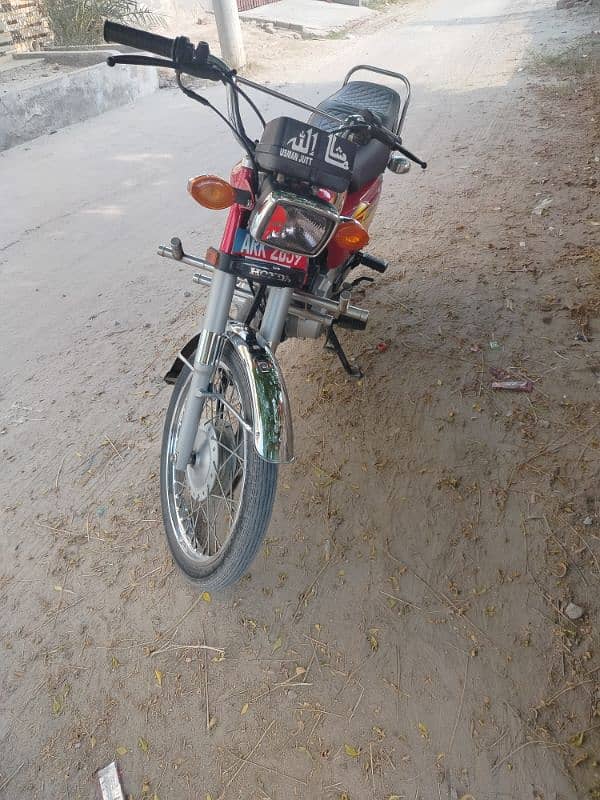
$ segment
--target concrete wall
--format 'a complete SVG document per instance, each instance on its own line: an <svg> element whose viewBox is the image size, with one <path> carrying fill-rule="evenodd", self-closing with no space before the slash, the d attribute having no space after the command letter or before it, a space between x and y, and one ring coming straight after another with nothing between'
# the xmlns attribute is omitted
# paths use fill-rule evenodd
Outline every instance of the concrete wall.
<svg viewBox="0 0 600 800"><path fill-rule="evenodd" d="M110 69L104 64L97 64L24 88L0 88L0 151L99 114L110 109L133 101L158 89L158 74L154 68L129 66Z"/></svg>

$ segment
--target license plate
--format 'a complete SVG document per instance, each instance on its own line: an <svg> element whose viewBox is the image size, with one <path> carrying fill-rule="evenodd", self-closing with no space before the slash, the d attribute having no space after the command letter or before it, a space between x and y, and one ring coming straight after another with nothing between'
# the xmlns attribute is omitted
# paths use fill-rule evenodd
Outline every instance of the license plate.
<svg viewBox="0 0 600 800"><path fill-rule="evenodd" d="M288 252L275 248L269 246L257 241L244 229L238 229L234 243L233 254L271 263L290 268L306 271L308 268L308 257Z"/></svg>

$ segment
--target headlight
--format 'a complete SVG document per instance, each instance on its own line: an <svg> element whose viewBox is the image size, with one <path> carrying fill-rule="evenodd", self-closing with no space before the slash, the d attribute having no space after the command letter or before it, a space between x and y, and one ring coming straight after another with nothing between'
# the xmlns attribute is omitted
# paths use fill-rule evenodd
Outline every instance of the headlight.
<svg viewBox="0 0 600 800"><path fill-rule="evenodd" d="M332 236L340 218L335 207L327 203L293 194L285 191L276 190L269 192L259 200L250 220L249 231L254 238L268 245L285 251L312 256L318 255L326 246Z"/></svg>

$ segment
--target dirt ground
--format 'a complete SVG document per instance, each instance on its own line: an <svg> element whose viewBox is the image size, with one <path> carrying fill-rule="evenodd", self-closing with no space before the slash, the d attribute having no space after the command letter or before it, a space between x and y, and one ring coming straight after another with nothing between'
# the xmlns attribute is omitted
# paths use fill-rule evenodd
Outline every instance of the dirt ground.
<svg viewBox="0 0 600 800"><path fill-rule="evenodd" d="M422 92L406 142L432 163L429 172L388 178L370 249L391 262L391 269L354 301L372 310L367 332L343 334L344 343L366 372L362 382L349 382L331 355L313 341L287 343L280 351L295 412L297 461L280 472L279 496L267 540L249 575L223 596L197 596L174 570L161 531L157 471L161 424L170 391L159 380L170 356L196 324L198 305L181 299L172 325L161 317L136 356L142 317L97 336L92 322L76 331L71 349L29 362L0 390L0 438L3 527L1 578L0 798L93 798L95 769L117 758L128 794L137 800L280 800L284 798L456 800L600 798L600 643L598 639L600 560L600 209L598 183L600 161L598 16L586 9L558 13L549 1L503 5L506 27L491 30L487 51L504 48L513 60L502 75L488 71L484 56L465 66L462 85ZM385 27L366 30L360 54L374 60L387 35L420 11L408 6L388 9ZM511 25L537 25L544 35L518 46ZM531 380L531 393L493 390L493 380ZM331 40L332 52L351 62L356 40ZM293 41L295 59L314 52L315 42ZM108 372L103 347L114 347L113 373Z"/></svg>

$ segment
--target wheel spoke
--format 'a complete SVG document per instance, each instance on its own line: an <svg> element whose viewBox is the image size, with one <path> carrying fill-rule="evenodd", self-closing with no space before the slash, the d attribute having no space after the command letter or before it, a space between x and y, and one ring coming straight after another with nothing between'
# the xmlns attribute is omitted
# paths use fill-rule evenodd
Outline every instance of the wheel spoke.
<svg viewBox="0 0 600 800"><path fill-rule="evenodd" d="M219 553L234 529L240 510L244 488L239 479L245 476L246 462L246 450L250 441L239 420L247 417L243 399L227 364L221 362L212 384L213 396L206 398L202 412L199 430L200 438L195 441L195 461L184 471L176 470L173 461L177 448L183 413L187 400L188 380L187 389L182 389L178 406L174 414L169 443L169 488L172 519L176 535L183 549L194 558L202 561L211 560Z"/></svg>

